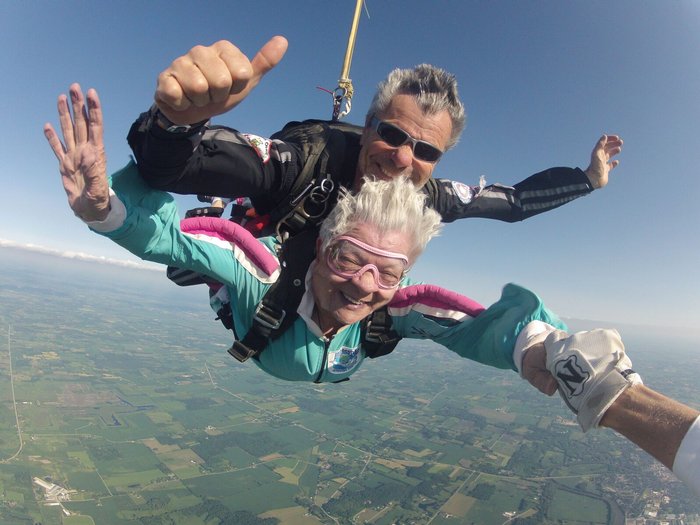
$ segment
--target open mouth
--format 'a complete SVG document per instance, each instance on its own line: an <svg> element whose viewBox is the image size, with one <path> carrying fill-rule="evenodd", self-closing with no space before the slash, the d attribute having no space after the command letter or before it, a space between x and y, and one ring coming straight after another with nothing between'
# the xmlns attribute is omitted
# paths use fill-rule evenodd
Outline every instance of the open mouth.
<svg viewBox="0 0 700 525"><path fill-rule="evenodd" d="M390 180L393 176L385 170L382 166L378 165L379 174L376 177L382 180Z"/></svg>
<svg viewBox="0 0 700 525"><path fill-rule="evenodd" d="M379 164L377 164L377 169L378 173L374 174L376 178L382 180L390 180L398 175L399 174L394 174L389 172L383 167Z"/></svg>
<svg viewBox="0 0 700 525"><path fill-rule="evenodd" d="M390 180L403 173L397 173L392 170L391 172L379 162L374 161L371 168L367 170L369 174L379 180Z"/></svg>
<svg viewBox="0 0 700 525"><path fill-rule="evenodd" d="M344 292L341 292L342 297L350 304L356 306L360 306L365 305L367 304L363 301L355 299L348 295Z"/></svg>

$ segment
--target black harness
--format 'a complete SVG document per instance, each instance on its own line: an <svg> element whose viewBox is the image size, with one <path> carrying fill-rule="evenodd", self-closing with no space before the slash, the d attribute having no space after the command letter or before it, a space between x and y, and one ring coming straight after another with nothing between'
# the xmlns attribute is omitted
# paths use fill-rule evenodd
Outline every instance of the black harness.
<svg viewBox="0 0 700 525"><path fill-rule="evenodd" d="M305 279L309 266L315 257L315 245L317 237L317 229L312 229L298 234L283 243L279 258L281 267L280 278L272 285L256 308L251 328L242 340L235 340L228 353L242 363L251 357L257 357L271 341L279 338L294 322L298 316L298 307L305 291ZM367 357L374 358L386 355L394 350L401 338L391 327L391 319L386 306L374 312L361 323L361 344Z"/></svg>
<svg viewBox="0 0 700 525"><path fill-rule="evenodd" d="M310 120L302 122L291 122L270 138L297 144L302 150L306 161L290 192L288 200L281 203L270 212L270 221L282 243L279 252L280 278L272 285L256 308L251 328L241 340L235 334L230 304L226 303L217 313L217 317L227 329L234 331L235 341L227 352L241 362L258 357L270 341L278 338L298 317L297 310L304 293L306 273L315 256L315 245L320 224L336 201L341 188L332 175L341 173L346 141L358 141L362 131L361 127L339 122ZM401 339L391 326L391 319L386 306L362 321L362 347L367 357L374 358L390 354ZM207 277L192 271L168 267L167 274L172 281L181 286L200 284L212 284ZM221 216L221 208L204 207L188 211L185 217L204 216ZM238 210L230 219L238 222L241 215Z"/></svg>

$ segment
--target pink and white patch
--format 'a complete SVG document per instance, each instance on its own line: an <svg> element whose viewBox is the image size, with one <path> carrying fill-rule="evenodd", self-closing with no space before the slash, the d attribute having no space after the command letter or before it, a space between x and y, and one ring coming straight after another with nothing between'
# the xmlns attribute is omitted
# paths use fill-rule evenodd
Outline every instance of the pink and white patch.
<svg viewBox="0 0 700 525"><path fill-rule="evenodd" d="M267 163L270 157L271 140L256 135L244 133L242 134L250 145L256 152L261 159L263 163Z"/></svg>

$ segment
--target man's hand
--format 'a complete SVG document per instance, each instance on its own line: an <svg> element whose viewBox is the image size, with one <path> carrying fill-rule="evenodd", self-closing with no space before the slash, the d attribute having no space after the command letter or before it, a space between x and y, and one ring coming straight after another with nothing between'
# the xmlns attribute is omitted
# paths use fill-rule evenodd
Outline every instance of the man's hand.
<svg viewBox="0 0 700 525"><path fill-rule="evenodd" d="M608 182L609 172L619 164L619 160L612 160L612 158L621 152L623 143L622 139L616 135L603 135L596 144L591 154L591 160L589 165L585 172L592 186L597 189L605 186Z"/></svg>
<svg viewBox="0 0 700 525"><path fill-rule="evenodd" d="M583 431L598 427L601 418L622 392L634 385L643 384L640 376L632 370L632 362L626 354L619 333L614 330L597 329L570 335L562 331L556 331L549 334L543 343L546 353L546 366L557 381L560 394L571 410L575 413Z"/></svg>
<svg viewBox="0 0 700 525"><path fill-rule="evenodd" d="M539 342L528 348L525 352L522 363L522 377L541 392L551 397L557 391L558 387L557 381L547 368L546 363L546 350L543 342Z"/></svg>
<svg viewBox="0 0 700 525"><path fill-rule="evenodd" d="M59 162L59 169L70 207L76 215L87 221L104 220L109 212L109 186L106 173L106 158L103 142L103 128L101 107L98 95L94 89L90 89L87 94L88 110L85 109L85 101L80 86L76 83L70 86L70 95L73 112L73 119L68 106L67 97L63 94L58 97L58 112L64 143L60 139L50 123L44 125L44 134Z"/></svg>
<svg viewBox="0 0 700 525"><path fill-rule="evenodd" d="M275 36L266 43L251 60L229 41L221 40L208 47L196 46L185 55L174 60L170 66L159 75L155 97L155 101L162 113L173 123L186 125L208 120L212 117L229 111L245 99L260 81L262 77L279 63L287 50L287 40L281 36Z"/></svg>

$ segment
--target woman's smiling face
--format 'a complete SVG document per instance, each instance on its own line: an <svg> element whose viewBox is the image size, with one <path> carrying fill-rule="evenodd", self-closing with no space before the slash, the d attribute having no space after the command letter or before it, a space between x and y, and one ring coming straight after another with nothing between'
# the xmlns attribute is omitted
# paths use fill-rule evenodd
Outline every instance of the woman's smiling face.
<svg viewBox="0 0 700 525"><path fill-rule="evenodd" d="M312 278L312 290L320 328L327 335L331 335L344 326L355 323L370 315L374 311L389 303L396 292L397 288L382 288L378 286L376 273L368 269L351 278L341 277L328 266L326 251L321 252L319 243L314 271ZM409 256L412 248L412 241L409 234L404 232L391 232L380 234L374 226L360 224L354 226L350 231L344 234L381 251L402 254L410 266L412 262ZM401 258L381 255L364 250L359 250L355 254L362 259L356 261L359 266L374 265L379 272L387 271L393 274L400 273L405 269L406 265Z"/></svg>

